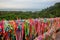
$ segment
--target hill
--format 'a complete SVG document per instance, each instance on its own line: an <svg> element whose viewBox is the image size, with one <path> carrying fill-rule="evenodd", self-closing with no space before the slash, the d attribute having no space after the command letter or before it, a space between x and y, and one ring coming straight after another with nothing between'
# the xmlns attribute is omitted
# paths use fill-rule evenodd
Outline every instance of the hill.
<svg viewBox="0 0 60 40"><path fill-rule="evenodd" d="M53 6L50 7L46 9L43 9L42 12L41 10L39 15L41 15L41 17L49 17L47 18L54 17L60 17L60 2L58 3L57 3Z"/></svg>

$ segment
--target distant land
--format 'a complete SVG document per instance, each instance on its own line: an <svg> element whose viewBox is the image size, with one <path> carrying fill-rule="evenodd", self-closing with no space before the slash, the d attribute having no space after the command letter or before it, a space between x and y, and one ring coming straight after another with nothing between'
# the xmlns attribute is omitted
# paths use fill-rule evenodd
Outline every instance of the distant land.
<svg viewBox="0 0 60 40"><path fill-rule="evenodd" d="M33 11L31 12L37 11L41 11L43 9L14 9L6 8L4 9L0 9L0 11Z"/></svg>

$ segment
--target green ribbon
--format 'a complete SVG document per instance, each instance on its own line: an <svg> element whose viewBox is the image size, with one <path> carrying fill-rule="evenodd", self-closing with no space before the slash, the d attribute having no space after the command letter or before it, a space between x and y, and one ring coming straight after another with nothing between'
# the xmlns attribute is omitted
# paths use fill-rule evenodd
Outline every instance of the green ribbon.
<svg viewBox="0 0 60 40"><path fill-rule="evenodd" d="M25 36L28 36L29 34L29 25L26 21L25 26Z"/></svg>
<svg viewBox="0 0 60 40"><path fill-rule="evenodd" d="M47 21L47 19L45 17L44 20L45 24Z"/></svg>

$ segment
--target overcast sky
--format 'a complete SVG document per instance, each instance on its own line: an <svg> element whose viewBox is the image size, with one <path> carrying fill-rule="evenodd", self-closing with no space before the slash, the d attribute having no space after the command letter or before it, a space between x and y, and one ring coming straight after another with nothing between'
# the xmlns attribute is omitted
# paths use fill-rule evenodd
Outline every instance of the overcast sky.
<svg viewBox="0 0 60 40"><path fill-rule="evenodd" d="M60 0L0 0L0 9L3 8L1 9L8 8L14 8L21 9L25 8L36 9L40 9L48 7L53 5L57 2L60 2Z"/></svg>

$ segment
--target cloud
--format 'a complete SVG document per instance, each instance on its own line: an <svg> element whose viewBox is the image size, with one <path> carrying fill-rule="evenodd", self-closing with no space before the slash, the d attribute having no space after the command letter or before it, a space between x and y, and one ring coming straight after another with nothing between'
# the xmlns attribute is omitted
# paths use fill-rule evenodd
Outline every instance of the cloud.
<svg viewBox="0 0 60 40"><path fill-rule="evenodd" d="M57 2L60 2L60 0L0 0L0 8L39 8L37 9L41 8L45 8L50 6Z"/></svg>
<svg viewBox="0 0 60 40"><path fill-rule="evenodd" d="M0 0L0 2L50 2L54 1L55 2L59 2L60 0Z"/></svg>

